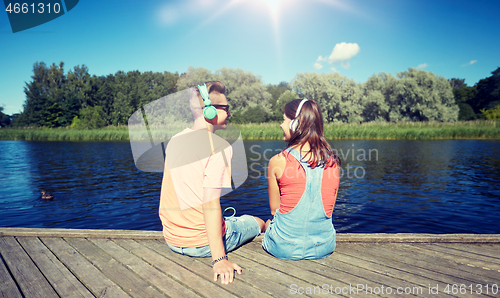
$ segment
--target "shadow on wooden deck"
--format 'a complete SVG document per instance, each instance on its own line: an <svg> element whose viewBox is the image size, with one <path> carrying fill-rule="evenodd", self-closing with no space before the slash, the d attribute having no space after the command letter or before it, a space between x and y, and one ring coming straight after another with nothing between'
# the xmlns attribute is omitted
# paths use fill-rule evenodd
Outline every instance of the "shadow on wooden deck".
<svg viewBox="0 0 500 298"><path fill-rule="evenodd" d="M261 237L228 254L231 261L243 267L243 275L237 275L233 283L226 286L214 281L210 258L198 259L172 253L164 241L160 231L86 230L0 228L0 297L212 297L233 297L334 296L355 297L378 296L461 297L480 296L499 297L500 275L500 234L485 235L451 234L441 235L417 234L337 234L337 248L330 257L319 260L297 261L282 261L271 256L261 249Z"/></svg>

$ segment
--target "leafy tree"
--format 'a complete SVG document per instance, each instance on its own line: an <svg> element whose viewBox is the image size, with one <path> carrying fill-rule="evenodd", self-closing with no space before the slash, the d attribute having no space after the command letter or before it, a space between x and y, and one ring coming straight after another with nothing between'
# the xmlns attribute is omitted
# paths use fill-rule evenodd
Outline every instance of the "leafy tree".
<svg viewBox="0 0 500 298"><path fill-rule="evenodd" d="M465 79L453 78L449 80L451 86L453 90L460 89L467 86L465 82Z"/></svg>
<svg viewBox="0 0 500 298"><path fill-rule="evenodd" d="M104 127L106 123L105 118L105 114L100 106L96 106L92 107L89 106L82 109L81 114L81 118L75 116L72 122L71 127L79 129L95 129L99 128Z"/></svg>
<svg viewBox="0 0 500 298"><path fill-rule="evenodd" d="M0 128L9 126L11 122L11 116L8 115L3 113L4 107L2 106L0 106Z"/></svg>
<svg viewBox="0 0 500 298"><path fill-rule="evenodd" d="M322 74L305 72L307 73L299 73L292 81L293 90L297 92L300 98L306 98L315 100L321 106L324 119L329 122L346 122L350 123L357 122L361 122L363 119L361 115L362 111L361 98L361 90L354 80L348 78L337 73L326 73Z"/></svg>
<svg viewBox="0 0 500 298"><path fill-rule="evenodd" d="M488 110L484 109L481 110L482 113L485 117L486 118L490 120L500 120L500 103L494 107Z"/></svg>
<svg viewBox="0 0 500 298"><path fill-rule="evenodd" d="M281 94L278 99L273 109L273 120L278 121L282 121L284 110L285 105L295 99L299 99L299 95L293 90L287 90Z"/></svg>
<svg viewBox="0 0 500 298"><path fill-rule="evenodd" d="M266 89L268 93L270 93L272 97L270 101L270 102L272 113L270 120L279 121L281 121L283 112L280 107L277 106L277 102L281 95L285 92L292 89L288 86L288 83L283 81L277 85L271 84L267 85Z"/></svg>
<svg viewBox="0 0 500 298"><path fill-rule="evenodd" d="M376 74L369 78L365 83L360 86L363 92L362 104L363 108L363 115L364 121L380 121L384 122L389 120L389 115L390 109L389 102L386 98L386 94L390 91L385 87L387 86L386 82L397 80L391 75L383 73L379 74Z"/></svg>
<svg viewBox="0 0 500 298"><path fill-rule="evenodd" d="M47 84L48 78L48 69L45 63L41 62L40 63L36 62L33 66L33 70L32 81L26 84L24 91L26 95L26 99L23 105L23 111L15 121L15 126L29 126L27 125L42 126L44 123L43 114L45 110L45 106L48 96L48 88Z"/></svg>
<svg viewBox="0 0 500 298"><path fill-rule="evenodd" d="M90 103L89 92L92 88L91 86L92 82L90 81L91 77L86 66L82 65L83 66L75 66L74 69L69 71L66 77L66 83L64 87L63 116L63 125L68 125L75 116L79 115L81 109L89 105Z"/></svg>
<svg viewBox="0 0 500 298"><path fill-rule="evenodd" d="M259 106L255 106L253 107L248 107L245 109L241 110L237 112L230 118L233 123L260 123L267 122L268 120L266 111L261 107Z"/></svg>
<svg viewBox="0 0 500 298"><path fill-rule="evenodd" d="M398 80L388 80L386 98L389 102L390 107L389 120L394 122L397 121L456 121L458 117L458 113L459 109L455 102L451 87L449 83L445 78L423 70L419 70L415 68L409 68L409 70L397 74Z"/></svg>
<svg viewBox="0 0 500 298"><path fill-rule="evenodd" d="M472 103L470 103L472 107L476 113L480 112L483 109L487 109L492 108L491 103L498 101L500 102L500 66L494 71L492 72L492 76L481 80L477 84L477 95Z"/></svg>
<svg viewBox="0 0 500 298"><path fill-rule="evenodd" d="M449 82L452 87L455 101L458 105L459 109L459 113L458 120L462 121L473 120L477 118L476 114L470 104L474 102L477 92L477 86L469 87L464 83L465 79L460 79L452 78Z"/></svg>
<svg viewBox="0 0 500 298"><path fill-rule="evenodd" d="M458 120L460 121L464 121L475 120L477 117L472 108L469 104L460 102L458 105L459 107L459 111Z"/></svg>

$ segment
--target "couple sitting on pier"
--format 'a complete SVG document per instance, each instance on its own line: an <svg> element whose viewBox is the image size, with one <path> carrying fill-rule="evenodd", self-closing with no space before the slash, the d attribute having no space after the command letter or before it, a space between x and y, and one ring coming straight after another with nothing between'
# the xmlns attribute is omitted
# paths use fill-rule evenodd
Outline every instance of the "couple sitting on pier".
<svg viewBox="0 0 500 298"><path fill-rule="evenodd" d="M265 223L262 219L248 215L223 219L220 203L221 188L231 188L230 160L233 152L228 142L213 133L216 129L225 129L230 115L223 82L211 81L196 89L189 104L195 120L192 128L187 128L173 137L167 145L165 168L162 184L159 213L163 226L163 234L170 249L177 253L195 257L212 257L214 280L220 275L222 284L232 283L235 269L241 275L241 267L229 261L226 254L264 232L262 246L267 252L280 259L291 260L325 258L335 250L335 230L331 218L338 190L340 161L324 138L322 114L319 105L313 100L297 99L285 104L282 127L287 148L270 159L268 169L268 193L272 219Z"/></svg>

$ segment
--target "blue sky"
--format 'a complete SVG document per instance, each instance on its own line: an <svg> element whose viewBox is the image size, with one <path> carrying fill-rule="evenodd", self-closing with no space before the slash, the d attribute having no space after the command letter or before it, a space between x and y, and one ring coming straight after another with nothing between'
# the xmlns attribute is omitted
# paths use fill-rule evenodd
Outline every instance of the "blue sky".
<svg viewBox="0 0 500 298"><path fill-rule="evenodd" d="M383 72L395 74L411 67L417 67L448 78L465 78L468 85L473 85L500 66L500 1L386 0L347 1L335 0L220 0L149 1L80 0L79 4L66 14L52 21L18 33L12 33L6 12L0 10L0 103L8 115L19 112L25 99L23 88L31 79L33 62L42 61L48 64L65 62L65 73L75 66L85 64L91 73L100 76L121 71L185 72L189 66L202 67L214 71L222 67L239 68L261 76L265 84L291 80L300 72L338 72L361 83L373 74Z"/></svg>

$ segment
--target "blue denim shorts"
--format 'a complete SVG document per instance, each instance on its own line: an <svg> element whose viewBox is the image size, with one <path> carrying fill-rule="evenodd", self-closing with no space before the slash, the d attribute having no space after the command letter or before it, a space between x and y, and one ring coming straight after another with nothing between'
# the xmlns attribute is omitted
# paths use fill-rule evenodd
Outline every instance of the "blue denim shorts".
<svg viewBox="0 0 500 298"><path fill-rule="evenodd" d="M226 225L226 232L223 238L223 243L225 247L226 253L231 251L248 242L260 234L260 227L255 218L249 215L243 215L238 217L229 217L225 219ZM193 257L210 257L211 255L209 245L198 247L187 247L185 248L173 246L168 244L169 248L176 253Z"/></svg>

